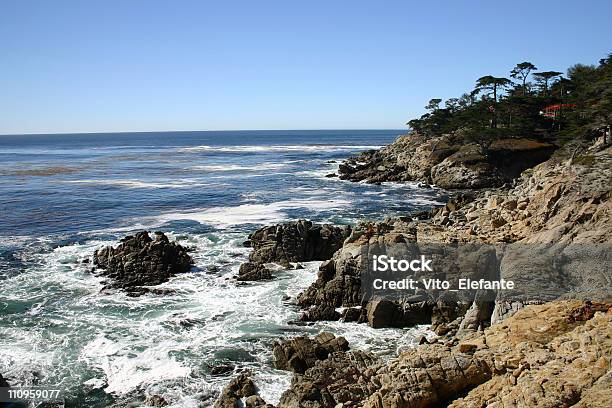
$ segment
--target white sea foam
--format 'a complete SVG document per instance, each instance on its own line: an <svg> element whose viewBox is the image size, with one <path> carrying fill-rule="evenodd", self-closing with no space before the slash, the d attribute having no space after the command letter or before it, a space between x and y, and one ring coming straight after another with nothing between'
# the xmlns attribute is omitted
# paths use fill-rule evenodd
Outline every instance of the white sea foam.
<svg viewBox="0 0 612 408"><path fill-rule="evenodd" d="M108 179L104 180L92 179L84 179L82 180L71 180L63 181L64 183L79 184L104 185L125 187L135 189L152 189L175 188L187 188L211 186L211 183L205 183L199 180L191 179L183 179L163 181L146 181L135 179L120 179L112 180ZM219 184L214 184L215 186L219 186Z"/></svg>
<svg viewBox="0 0 612 408"><path fill-rule="evenodd" d="M134 349L134 345L127 342L116 343L101 335L86 345L80 356L91 362L93 366L99 368L104 372L106 379L106 393L125 394L139 387L145 387L165 380L186 377L191 373L191 369L183 365L168 355L169 351L176 350L177 344L172 341L159 341L159 339L152 343L146 339L143 345L144 349L137 353Z"/></svg>
<svg viewBox="0 0 612 408"><path fill-rule="evenodd" d="M217 207L181 212L172 212L166 213L153 217L154 224L160 225L175 220L192 220L204 224L209 224L224 227L246 224L262 224L288 220L288 216L286 210L294 209L325 210L338 209L348 206L351 202L341 199L319 200L312 200L295 199L265 204L245 204L237 206Z"/></svg>
<svg viewBox="0 0 612 408"><path fill-rule="evenodd" d="M216 172L246 171L251 171L274 170L284 168L288 166L287 161L282 163L264 163L256 165L250 165L250 166L230 164L208 165L198 165L190 167L192 170Z"/></svg>
<svg viewBox="0 0 612 408"><path fill-rule="evenodd" d="M83 258L90 257L94 249L115 242L97 241L60 247L42 256L42 263L3 283L7 286L0 296L1 301L25 301L33 303L31 319L40 319L41 327L3 328L0 340L0 369L10 374L36 371L45 378L62 378L67 389L100 388L119 397L126 397L139 390L164 396L174 408L198 406L201 393L216 393L224 387L233 374L213 377L200 371L209 363L237 360L238 369L251 369L263 399L277 405L281 394L290 384L292 374L272 368L272 343L281 332L296 333L286 323L297 318L299 311L283 302L284 295L295 297L316 279L319 262L305 262L303 270L277 271L275 280L239 286L227 278L235 274L250 250L239 245L246 237L240 233L225 231L225 233L188 235L169 233L170 238L197 249L193 254L197 267L205 271L211 265L219 265L222 269L217 273L193 272L177 275L161 286L175 292L162 296L145 296L135 299L120 293L100 295L101 279L86 272L89 266L79 263ZM321 322L302 330L311 334L326 330L345 336L353 347L378 352L390 357L399 348L412 345L418 332L392 329L375 330L364 325ZM64 328L66 335L41 336L48 326ZM330 202L296 202L289 205L305 205L329 208ZM278 202L271 207L282 207ZM15 359L3 358L10 355Z"/></svg>

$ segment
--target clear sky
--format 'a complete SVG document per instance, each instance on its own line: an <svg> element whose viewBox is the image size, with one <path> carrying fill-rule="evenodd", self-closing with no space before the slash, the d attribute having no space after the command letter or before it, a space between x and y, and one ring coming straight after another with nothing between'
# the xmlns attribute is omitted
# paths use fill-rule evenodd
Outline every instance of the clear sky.
<svg viewBox="0 0 612 408"><path fill-rule="evenodd" d="M514 64L528 59L542 69L563 71L576 62L593 64L612 51L612 0L538 1L362 1L358 0L294 1L207 1L101 0L97 1L27 0L0 0L0 134L67 132L179 130L403 128L405 121L421 114L427 101L433 97L448 98L471 88L476 78L486 74L506 76Z"/></svg>

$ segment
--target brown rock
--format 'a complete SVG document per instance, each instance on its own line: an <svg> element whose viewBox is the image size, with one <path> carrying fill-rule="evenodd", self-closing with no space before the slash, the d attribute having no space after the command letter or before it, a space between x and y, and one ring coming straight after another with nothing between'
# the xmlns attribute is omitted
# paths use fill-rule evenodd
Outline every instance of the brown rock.
<svg viewBox="0 0 612 408"><path fill-rule="evenodd" d="M239 408L242 406L241 399L253 396L257 396L257 388L249 376L249 373L243 373L232 379L228 385L223 390L214 405L215 408ZM258 402L260 398L251 399L252 402Z"/></svg>
<svg viewBox="0 0 612 408"><path fill-rule="evenodd" d="M326 359L331 353L341 351L347 351L349 347L348 341L343 337L336 337L331 333L323 332L312 338L302 336L276 343L274 347L273 352L275 359L275 365L277 369L287 370L299 373L303 373L309 368L313 367L317 361Z"/></svg>

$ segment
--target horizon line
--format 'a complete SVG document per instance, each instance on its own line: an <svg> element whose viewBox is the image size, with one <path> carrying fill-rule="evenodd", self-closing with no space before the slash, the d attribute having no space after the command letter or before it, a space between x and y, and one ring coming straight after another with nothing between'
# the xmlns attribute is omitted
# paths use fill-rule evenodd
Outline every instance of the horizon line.
<svg viewBox="0 0 612 408"><path fill-rule="evenodd" d="M263 132L268 131L272 132L293 131L365 131L380 130L409 131L409 129L391 128L303 128L301 129L226 129L204 130L161 130L153 131L149 130L139 131L93 131L77 132L73 131L69 132L55 132L41 133L37 132L27 133L4 133L0 134L0 137L9 136L43 136L66 135L85 135L108 134L161 133L186 133L209 132L239 132L256 131Z"/></svg>

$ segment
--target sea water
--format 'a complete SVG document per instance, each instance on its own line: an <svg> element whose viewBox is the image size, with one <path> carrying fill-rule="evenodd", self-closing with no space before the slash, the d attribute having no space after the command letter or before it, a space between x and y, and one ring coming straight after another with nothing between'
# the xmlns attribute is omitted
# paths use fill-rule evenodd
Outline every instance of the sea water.
<svg viewBox="0 0 612 408"><path fill-rule="evenodd" d="M397 329L374 329L354 323L322 322L307 326L290 325L301 313L290 301L316 279L318 262L305 263L305 269L278 272L275 280L239 285L232 278L251 250L242 246L249 233L262 225L304 218L319 222L351 225L361 219L377 219L428 208L443 201L444 192L412 185L352 183L325 176L336 172L340 161L351 154L389 144L401 131L363 130L358 131L261 131L133 133L0 136L0 372L15 385L55 385L66 391L67 406L88 407L124 406L146 395L160 394L174 407L211 406L217 393L238 370L250 369L266 401L276 403L292 378L289 373L273 369L272 346L277 338L329 331L347 338L352 347L372 351L385 359L414 344L427 328ZM90 273L92 264L82 262L104 245L116 245L121 236L144 229L164 231L184 245L195 248L196 269L177 276L161 286L173 290L170 294L129 297L122 293L100 293L102 279ZM233 370L212 376L211 368L222 364Z"/></svg>

